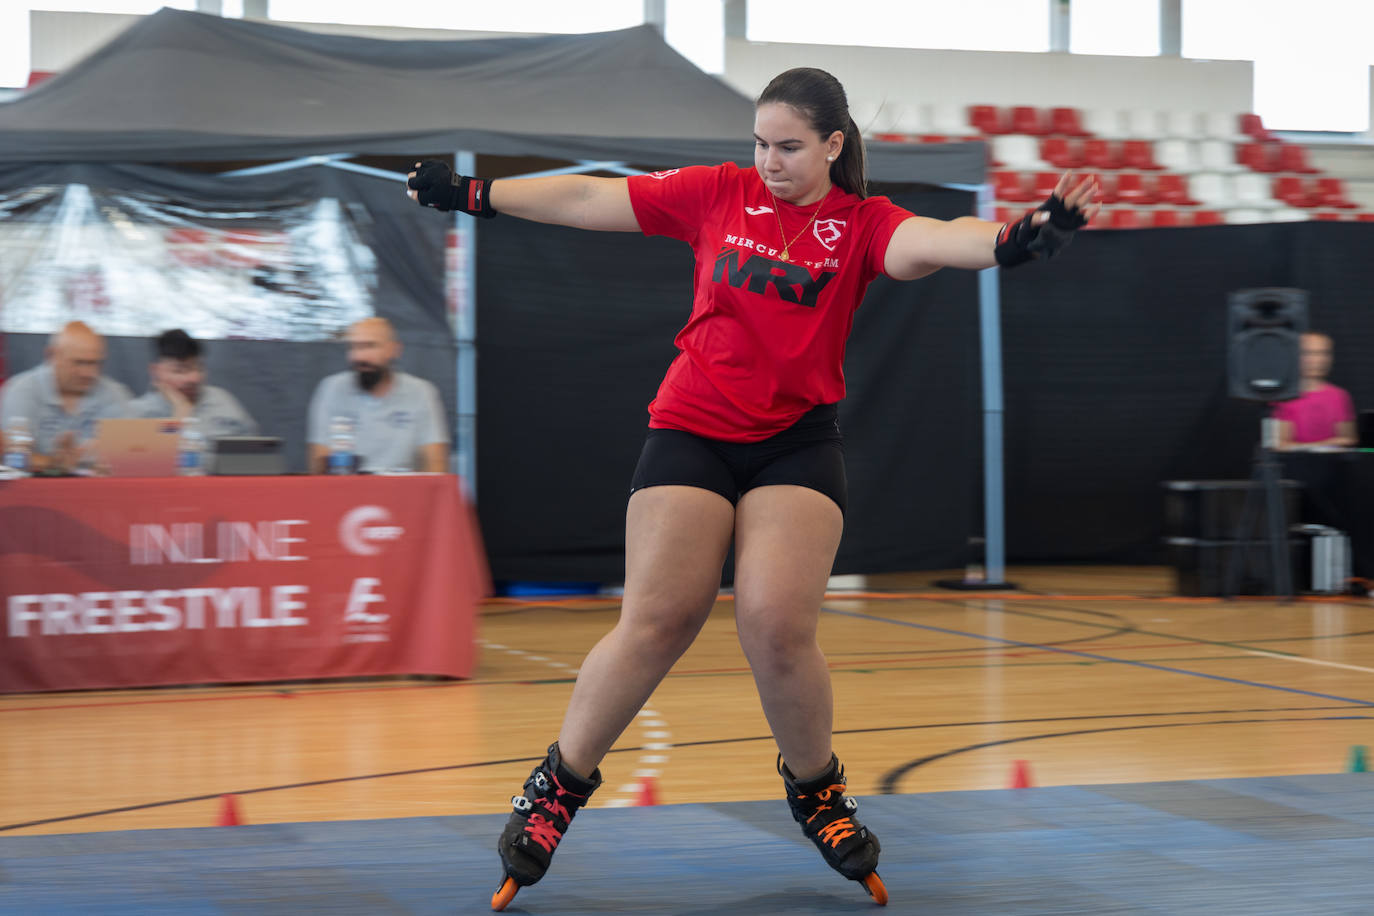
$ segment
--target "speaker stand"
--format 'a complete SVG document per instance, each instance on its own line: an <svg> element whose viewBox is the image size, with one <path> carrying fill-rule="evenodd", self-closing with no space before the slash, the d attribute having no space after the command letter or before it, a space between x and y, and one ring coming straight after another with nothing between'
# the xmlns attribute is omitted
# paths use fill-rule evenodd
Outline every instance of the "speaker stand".
<svg viewBox="0 0 1374 916"><path fill-rule="evenodd" d="M1291 602L1293 598L1291 559L1288 547L1287 518L1280 485L1280 463L1269 443L1273 441L1268 424L1278 422L1265 418L1261 423L1261 437L1252 461L1251 481L1260 485L1247 489L1240 520L1234 532L1223 594L1228 598L1234 597L1239 589L1243 563L1249 556L1251 538L1262 498L1266 520L1266 530L1262 542L1267 542L1269 550L1270 581L1275 594Z"/></svg>

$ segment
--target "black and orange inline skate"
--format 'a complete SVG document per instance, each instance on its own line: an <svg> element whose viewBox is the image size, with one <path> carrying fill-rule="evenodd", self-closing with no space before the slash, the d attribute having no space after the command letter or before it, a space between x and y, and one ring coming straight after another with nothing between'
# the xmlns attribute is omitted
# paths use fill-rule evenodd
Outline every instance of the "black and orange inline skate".
<svg viewBox="0 0 1374 916"><path fill-rule="evenodd" d="M846 878L859 882L877 904L886 905L888 898L886 887L876 872L881 847L877 838L854 816L858 802L845 794L846 782L843 768L832 753L831 764L822 774L805 782L798 782L779 755L777 762L778 771L783 779L788 803L794 817L807 837L813 841L828 864Z"/></svg>

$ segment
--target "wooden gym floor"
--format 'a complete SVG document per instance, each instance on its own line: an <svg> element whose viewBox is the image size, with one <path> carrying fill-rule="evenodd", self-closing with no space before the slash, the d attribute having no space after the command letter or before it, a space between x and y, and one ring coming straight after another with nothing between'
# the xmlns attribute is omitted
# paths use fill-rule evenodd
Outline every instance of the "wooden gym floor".
<svg viewBox="0 0 1374 916"><path fill-rule="evenodd" d="M833 593L825 603L820 637L832 667L837 712L835 744L856 796L1006 788L1019 759L1037 787L1340 773L1374 736L1374 605L1366 599L1224 600L1172 598L1169 572L1157 568L1039 568L1010 570L1020 592L1000 594L943 591L930 585L940 573L869 577L867 592ZM403 680L211 687L0 696L0 836L212 826L220 813L222 794L235 794L247 824L501 813L557 730L578 662L616 618L615 599L491 602L482 609L480 669L469 681ZM602 766L607 781L592 807L633 805L648 784L661 804L778 799L773 746L736 639L729 596L722 598L698 641L675 668Z"/></svg>

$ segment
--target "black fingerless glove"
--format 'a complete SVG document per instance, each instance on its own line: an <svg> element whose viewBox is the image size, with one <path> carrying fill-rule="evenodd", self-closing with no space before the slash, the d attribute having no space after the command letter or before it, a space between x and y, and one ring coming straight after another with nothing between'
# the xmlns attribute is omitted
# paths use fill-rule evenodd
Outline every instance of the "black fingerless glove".
<svg viewBox="0 0 1374 916"><path fill-rule="evenodd" d="M1017 221L1005 224L998 234L994 252L997 263L1004 267L1011 267L1039 257L1050 258L1060 249L1071 243L1075 231L1088 222L1080 209L1069 209L1058 195L1052 195L1046 202ZM1048 211L1050 218L1040 225L1033 225L1034 216L1043 211Z"/></svg>
<svg viewBox="0 0 1374 916"><path fill-rule="evenodd" d="M491 218L497 215L490 202L489 194L492 181L453 174L449 166L441 160L425 160L416 165L414 177L408 178L407 187L417 192L417 201L422 205L445 211L458 210L480 218Z"/></svg>

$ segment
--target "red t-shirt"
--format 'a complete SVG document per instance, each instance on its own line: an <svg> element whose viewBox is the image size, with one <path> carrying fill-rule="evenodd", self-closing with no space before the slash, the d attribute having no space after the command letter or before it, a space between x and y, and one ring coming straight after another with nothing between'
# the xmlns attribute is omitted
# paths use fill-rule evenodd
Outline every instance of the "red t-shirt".
<svg viewBox="0 0 1374 916"><path fill-rule="evenodd" d="M784 430L816 405L839 402L845 395L842 361L853 316L869 283L881 272L889 240L899 223L913 215L881 196L861 199L834 186L821 204L799 207L774 199L755 171L729 163L714 167L695 166L628 178L630 199L642 232L688 241L696 255L692 316L674 341L679 350L649 407L651 427L680 429L715 439L746 442L761 440ZM778 219L790 245L788 262L782 261Z"/></svg>

